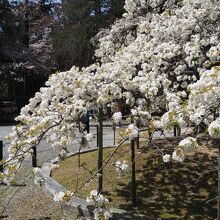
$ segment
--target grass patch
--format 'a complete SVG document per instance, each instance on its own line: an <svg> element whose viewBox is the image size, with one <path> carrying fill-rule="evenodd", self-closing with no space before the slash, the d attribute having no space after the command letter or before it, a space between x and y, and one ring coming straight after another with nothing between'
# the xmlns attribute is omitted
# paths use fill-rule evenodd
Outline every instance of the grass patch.
<svg viewBox="0 0 220 220"><path fill-rule="evenodd" d="M139 213L150 215L164 219L215 219L217 214L216 207L216 200L206 204L207 200L214 198L217 194L217 172L211 172L206 174L196 183L201 174L217 165L217 152L209 140L203 139L199 141L200 146L196 153L188 156L183 163L163 163L161 155L153 145L157 145L160 149L165 149L163 153L172 153L175 146L177 146L179 140L170 138L169 142L162 140L155 140L146 148L141 143L141 148L135 152L138 157L136 161L137 189L137 194L138 204L137 208L132 208L131 201L131 176L129 171L121 176L117 175L114 164L118 160L130 160L130 148L128 144L121 146L116 154L104 170L104 190L103 194L109 199L111 206L133 211ZM55 179L69 190L74 191L78 186L82 183L96 171L97 165L97 151L89 153L85 153L80 156L80 166L78 169L78 156L71 157L60 163L60 168L51 173ZM91 190L97 189L97 177L76 195L82 198L86 198ZM104 160L106 160L114 149L104 149Z"/></svg>

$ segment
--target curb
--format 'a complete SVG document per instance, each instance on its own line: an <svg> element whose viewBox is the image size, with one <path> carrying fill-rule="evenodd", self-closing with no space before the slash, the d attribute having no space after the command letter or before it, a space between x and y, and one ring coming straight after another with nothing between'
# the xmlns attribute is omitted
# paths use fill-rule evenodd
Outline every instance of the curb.
<svg viewBox="0 0 220 220"><path fill-rule="evenodd" d="M93 219L94 215L93 210L94 212L94 206L90 203L89 203L84 199L82 199L77 197L73 197L69 202L62 204L62 207L64 211L68 214L76 214L81 217L89 217ZM49 196L53 198L54 197L56 193L68 191L67 189L57 182L51 177L52 169L52 164L55 164L59 162L58 158L54 158L49 162L47 162L43 164L41 169L41 173L45 180L45 184L43 185L44 189L48 192ZM111 220L154 220L154 218L153 217L149 217L141 214L135 214L131 212L121 209L114 208L110 208L110 211L112 214ZM92 152L97 150L97 148L94 148L90 149L86 149L81 151L80 153L86 153ZM67 158L73 156L80 154L78 153L80 152L74 152L72 153L68 153ZM107 148L113 148L111 147L104 147Z"/></svg>

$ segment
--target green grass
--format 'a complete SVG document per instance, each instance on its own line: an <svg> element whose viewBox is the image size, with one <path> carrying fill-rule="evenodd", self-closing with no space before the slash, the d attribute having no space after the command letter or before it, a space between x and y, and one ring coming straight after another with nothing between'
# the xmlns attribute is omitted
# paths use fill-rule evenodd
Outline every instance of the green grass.
<svg viewBox="0 0 220 220"><path fill-rule="evenodd" d="M141 155L136 161L137 191L138 206L134 209L131 204L131 176L129 172L122 176L118 176L113 165L117 160L125 160L129 161L130 157L130 149L128 144L121 146L116 154L104 170L104 190L103 194L108 198L112 207L116 207L156 217L163 219L215 219L217 214L216 209L216 200L206 204L206 201L215 197L217 193L217 172L206 173L196 184L196 181L203 172L213 168L216 164L217 154L212 145L200 140L200 147L197 152L192 155L188 156L182 164L173 162L169 163L163 163L161 156L157 149L151 144L146 148L142 145L141 149L136 151L136 156ZM77 187L77 177L79 181L79 185L82 183L96 171L97 163L97 151L80 155L80 167L78 171L78 156L71 157L60 163L60 168L53 172L53 177L68 189L74 191ZM179 141L172 139L169 144L162 140L153 141L160 149L165 149L164 153L171 153ZM97 189L97 178L81 190L76 196L86 198L91 190ZM104 160L106 160L114 149L104 149ZM79 176L77 173L79 170Z"/></svg>

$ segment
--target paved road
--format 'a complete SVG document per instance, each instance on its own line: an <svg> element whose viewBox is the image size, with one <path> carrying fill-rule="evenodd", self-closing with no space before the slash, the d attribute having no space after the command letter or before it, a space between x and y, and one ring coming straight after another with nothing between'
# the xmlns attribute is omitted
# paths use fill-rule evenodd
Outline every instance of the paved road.
<svg viewBox="0 0 220 220"><path fill-rule="evenodd" d="M53 149L52 148L47 142L44 141L43 140L37 148L38 154L38 160L39 164L41 164L52 159L58 155L58 151ZM0 126L0 140L3 140L4 150L4 158L6 158L8 154L7 151L7 146L9 146L9 142L4 140L5 136L9 134L11 132L12 126ZM104 130L103 134L103 138L104 146L113 146L114 144L114 140L113 129L110 127L105 127ZM91 133L94 134L94 140L90 143L88 147L91 148L96 148L97 146L97 137L96 133L97 133L96 127L91 127L90 130ZM79 147L79 145L76 141L75 144L71 146L67 147L70 152L78 151ZM118 127L116 130L116 138L120 129Z"/></svg>
<svg viewBox="0 0 220 220"><path fill-rule="evenodd" d="M47 142L44 141L43 140L37 148L38 154L38 164L40 165L43 163L52 159L58 155L58 150L54 150ZM103 136L104 147L105 146L113 146L114 144L114 135L112 127L104 127ZM3 142L4 144L4 156L6 159L7 155L7 146L10 144L6 141L3 138L11 132L12 126L0 126L0 140L4 140ZM97 146L97 139L96 137L97 131L95 126L91 126L90 131L95 137L93 141L89 144L88 148L96 148ZM68 150L71 152L78 151L79 147L79 145L76 141L73 145L68 147ZM155 132L154 137L155 138L161 138L165 137L160 133L162 132ZM165 135L168 137L172 137L173 135L173 131L165 131ZM116 130L116 136L117 138L119 131L124 128L121 128L117 127ZM184 132L188 131L184 128Z"/></svg>

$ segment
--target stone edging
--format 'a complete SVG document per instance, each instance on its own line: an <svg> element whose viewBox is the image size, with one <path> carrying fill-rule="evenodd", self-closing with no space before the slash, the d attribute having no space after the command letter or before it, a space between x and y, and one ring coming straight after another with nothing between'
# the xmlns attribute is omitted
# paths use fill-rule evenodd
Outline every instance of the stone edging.
<svg viewBox="0 0 220 220"><path fill-rule="evenodd" d="M49 162L47 162L42 165L41 172L45 180L44 188L49 194L52 198L56 195L55 194L62 191L63 192L67 191L67 189L57 182L51 177L52 167L51 165L54 164L59 163L58 158L54 158ZM69 202L62 205L63 208L65 212L69 214L73 213L78 215L80 216L89 217L93 218L94 214L93 215L94 206L90 203L89 203L84 199L79 198L77 197L73 197ZM112 220L152 220L155 218L144 216L146 215L134 214L132 213L121 209L111 208L110 207L110 211L112 214ZM90 149L82 150L80 153L85 153L95 151L97 150L97 148L94 148ZM76 152L72 153L68 153L67 157L70 157L78 154L79 152Z"/></svg>

